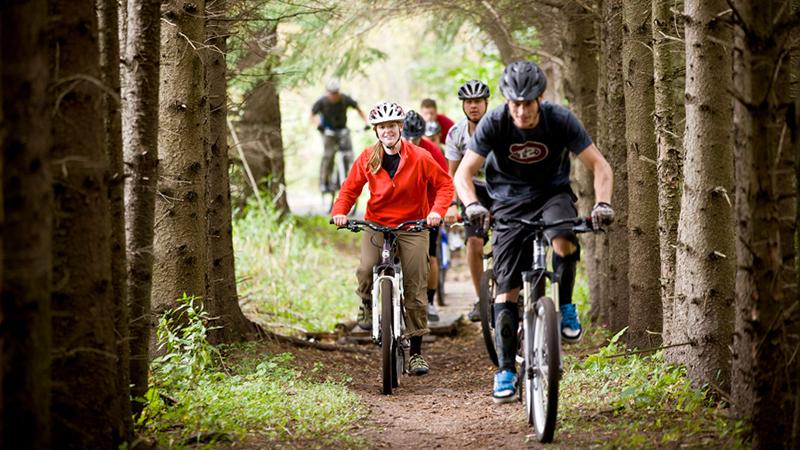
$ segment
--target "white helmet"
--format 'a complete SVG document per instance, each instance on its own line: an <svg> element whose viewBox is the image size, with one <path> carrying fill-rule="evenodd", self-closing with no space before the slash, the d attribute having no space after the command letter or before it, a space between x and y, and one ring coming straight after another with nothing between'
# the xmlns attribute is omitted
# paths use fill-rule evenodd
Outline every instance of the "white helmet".
<svg viewBox="0 0 800 450"><path fill-rule="evenodd" d="M330 92L339 92L340 88L340 84L339 80L335 78L331 78L326 84L326 90Z"/></svg>
<svg viewBox="0 0 800 450"><path fill-rule="evenodd" d="M396 103L385 101L377 104L369 113L368 122L374 126L382 123L396 121L403 122L405 118L405 114L403 108Z"/></svg>

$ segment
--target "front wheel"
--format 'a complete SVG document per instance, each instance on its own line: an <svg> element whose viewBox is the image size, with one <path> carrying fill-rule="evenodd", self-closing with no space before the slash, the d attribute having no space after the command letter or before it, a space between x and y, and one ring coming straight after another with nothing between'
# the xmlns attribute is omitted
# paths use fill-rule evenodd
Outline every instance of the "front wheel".
<svg viewBox="0 0 800 450"><path fill-rule="evenodd" d="M381 303L380 329L381 335L382 359L382 369L383 395L392 395L394 373L396 365L396 358L394 344L395 341L392 330L393 318L393 310L392 299L393 289L392 282L388 279L383 279L380 281L379 292Z"/></svg>
<svg viewBox="0 0 800 450"><path fill-rule="evenodd" d="M498 359L495 347L495 342L493 322L494 287L495 283L493 271L487 268L482 274L480 282L479 302L478 306L481 324L482 334L488 356L494 365L498 367Z"/></svg>
<svg viewBox="0 0 800 450"><path fill-rule="evenodd" d="M541 297L534 305L534 309L524 312L523 330L524 334L524 357L525 363L524 378L525 404L528 421L532 426L539 441L543 443L552 442L556 425L558 401L558 392L560 376L560 354L558 322L558 317L553 300L547 297Z"/></svg>

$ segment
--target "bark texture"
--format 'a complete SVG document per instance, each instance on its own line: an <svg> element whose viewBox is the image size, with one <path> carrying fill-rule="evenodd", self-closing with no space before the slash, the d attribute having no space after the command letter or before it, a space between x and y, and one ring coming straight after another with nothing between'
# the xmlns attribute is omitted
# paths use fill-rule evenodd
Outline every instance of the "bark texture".
<svg viewBox="0 0 800 450"><path fill-rule="evenodd" d="M244 105L242 117L238 124L243 151L258 183L269 192L274 206L281 211L285 213L289 211L285 191L284 152L282 141L280 102L276 87L275 80L267 78L261 81L249 92Z"/></svg>
<svg viewBox="0 0 800 450"><path fill-rule="evenodd" d="M125 243L125 223L121 113L120 98L120 67L119 20L117 0L97 0L98 28L99 35L101 80L109 92L103 97L105 116L105 146L111 173L108 188L108 193L111 210L111 260L112 282L111 288L116 326L115 334L118 360L117 369L118 392L125 397L129 397L130 386L129 343L129 321L127 291L127 263ZM126 441L130 441L133 435L133 426L130 403L126 401L121 404L123 421L119 434Z"/></svg>
<svg viewBox="0 0 800 450"><path fill-rule="evenodd" d="M659 246L661 266L660 275L660 290L662 309L662 339L665 345L677 343L672 339L673 323L672 325L675 279L675 264L678 222L680 210L682 175L682 149L675 123L675 53L683 49L680 43L670 38L675 34L676 24L675 17L671 10L675 3L674 0L652 0L653 27L653 35L655 127L657 148L658 198L659 213L658 220Z"/></svg>
<svg viewBox="0 0 800 450"><path fill-rule="evenodd" d="M253 326L244 316L239 306L236 284L232 235L232 222L228 170L227 119L226 68L227 40L228 30L224 18L225 1L219 0L209 7L209 20L207 26L207 41L213 50L208 52L206 67L210 109L209 119L207 196L208 208L208 272L209 284L207 290L206 309L212 317L218 318L212 325L220 327L209 331L209 340L214 343L233 342L245 339L254 331Z"/></svg>
<svg viewBox="0 0 800 450"><path fill-rule="evenodd" d="M727 7L725 0L686 0L684 12L686 27L686 127L684 135L685 162L683 191L678 232L675 296L673 315L673 340L678 343L691 342L690 346L681 347L681 360L687 367L689 376L696 385L712 383L727 391L730 378L730 347L733 321L734 245L731 197L733 178L733 160L731 135L732 105L728 92L731 79L730 51L723 44L731 41L730 28L717 18Z"/></svg>
<svg viewBox="0 0 800 450"><path fill-rule="evenodd" d="M736 139L735 169L736 173L736 323L732 380L732 392L736 413L751 426L754 448L797 448L800 444L800 360L796 351L800 346L800 311L793 239L796 231L796 174L798 138L796 104L790 97L788 49L791 44L792 18L788 0L758 2L732 1L735 22L734 79L736 101L734 111Z"/></svg>
<svg viewBox="0 0 800 450"><path fill-rule="evenodd" d="M661 320L661 302L659 284L660 269L657 224L658 212L658 198L656 168L657 154L653 119L654 105L654 90L651 20L651 5L649 0L624 0L623 53L623 62L626 121L629 211L628 217L630 266L628 275L630 288L628 343L632 346L644 348L660 344Z"/></svg>
<svg viewBox="0 0 800 450"><path fill-rule="evenodd" d="M130 400L118 391L115 325L111 272L111 225L108 195L109 168L105 147L103 103L104 91L92 81L100 79L96 0L50 0L49 13L53 20L50 36L50 68L54 81L51 88L53 189L55 202L53 230L53 288L51 297L53 317L52 404L53 442L64 448L112 448L121 443L122 402Z"/></svg>
<svg viewBox="0 0 800 450"><path fill-rule="evenodd" d="M612 196L612 202L616 215L615 224L611 226L606 234L607 248L601 251L607 255L600 272L607 276L605 300L608 309L605 315L612 330L616 332L628 326L628 279L629 265L628 242L628 182L627 151L625 141L626 118L622 66L622 2L618 0L603 0L602 9L601 46L599 66L604 69L605 76L600 79L598 101L602 115L600 119L600 149L606 156L614 172L614 184Z"/></svg>
<svg viewBox="0 0 800 450"><path fill-rule="evenodd" d="M158 162L159 97L160 0L145 0L140 2L128 1L123 29L125 33L122 62L123 83L122 106L123 150L126 174L125 183L125 213L128 272L128 291L130 322L130 378L134 412L140 412L142 404L136 400L144 397L148 384L148 353L152 320L151 311L151 300L155 198Z"/></svg>
<svg viewBox="0 0 800 450"><path fill-rule="evenodd" d="M50 391L51 317L50 313L52 230L52 178L49 161L49 111L46 91L48 82L46 20L47 4L45 0L2 2L0 7L0 140L2 147L1 227L0 322L2 333L0 340L0 448L51 448Z"/></svg>
<svg viewBox="0 0 800 450"><path fill-rule="evenodd" d="M595 34L596 16L597 12L593 2L589 2L582 6L573 3L564 8L567 22L564 45L565 77L565 93L571 107L593 139L596 139L597 123L598 39ZM599 235L583 233L580 237L582 248L582 256L588 276L592 320L599 320L602 309L603 285L605 277L601 275L600 265L603 256L598 252L604 247L595 245L596 241L605 237ZM579 214L588 214L594 203L593 177L591 171L581 163L575 161L573 171L578 200L577 204Z"/></svg>
<svg viewBox="0 0 800 450"><path fill-rule="evenodd" d="M203 52L200 48L205 38L205 2L173 0L162 4L163 26L161 30L161 86L159 106L159 172L154 244L153 306L157 314L176 306L176 300L184 295L205 297L207 259L205 182L206 170L204 139L208 116L208 100L206 91Z"/></svg>

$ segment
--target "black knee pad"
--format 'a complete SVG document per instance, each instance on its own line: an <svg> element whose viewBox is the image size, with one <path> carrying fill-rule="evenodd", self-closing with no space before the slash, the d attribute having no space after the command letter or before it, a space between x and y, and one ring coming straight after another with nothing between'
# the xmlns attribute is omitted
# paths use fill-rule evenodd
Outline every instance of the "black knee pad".
<svg viewBox="0 0 800 450"><path fill-rule="evenodd" d="M495 347L497 351L498 359L498 365L501 370L514 370L517 344L517 332L519 320L518 315L518 308L516 303L494 303L495 327Z"/></svg>

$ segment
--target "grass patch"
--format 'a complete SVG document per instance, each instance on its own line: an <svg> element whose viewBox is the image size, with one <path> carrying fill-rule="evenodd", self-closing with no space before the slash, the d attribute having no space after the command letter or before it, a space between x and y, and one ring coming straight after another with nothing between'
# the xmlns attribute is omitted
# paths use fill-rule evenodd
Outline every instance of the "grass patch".
<svg viewBox="0 0 800 450"><path fill-rule="evenodd" d="M362 445L349 436L356 421L363 419L366 414L357 397L341 382L329 380L318 382L307 381L300 371L292 367L293 356L288 353L270 355L255 351L255 344L231 346L225 349L226 356L205 341L207 314L198 308L191 298L184 298L181 306L162 317L158 331L159 342L166 354L153 361L151 387L147 394L147 404L137 423L138 431L157 440L160 445L169 448L187 448L191 439L202 434L205 445L212 446L222 441L258 438L260 442L312 442L321 446L339 445L354 446Z"/></svg>
<svg viewBox="0 0 800 450"><path fill-rule="evenodd" d="M240 296L247 300L244 307L250 317L257 316L260 322L272 328L284 328L300 331L331 331L337 323L347 318L354 318L359 302L355 293L356 281L354 273L358 263L357 236L338 230L328 223L328 218L320 216L279 218L277 212L270 209L263 211L256 207L250 207L243 217L234 222L233 240Z"/></svg>
<svg viewBox="0 0 800 450"><path fill-rule="evenodd" d="M567 354L564 359L565 373L561 383L559 413L561 419L559 432L567 434L590 432L596 435L592 440L604 443L603 446L611 448L640 448L698 446L711 446L723 448L743 448L741 422L729 420L726 408L714 400L707 389L693 388L684 368L665 363L662 351L649 355L615 356L627 351L620 339L624 331L610 337L604 329L595 328L587 330L588 345L605 339L606 345L583 359Z"/></svg>

